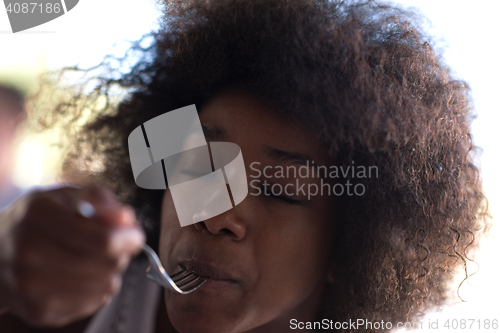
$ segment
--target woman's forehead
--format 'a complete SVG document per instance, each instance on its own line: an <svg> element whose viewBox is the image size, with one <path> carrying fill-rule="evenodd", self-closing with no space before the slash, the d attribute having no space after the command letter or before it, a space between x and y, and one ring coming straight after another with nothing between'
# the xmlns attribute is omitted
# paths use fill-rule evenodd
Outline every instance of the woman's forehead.
<svg viewBox="0 0 500 333"><path fill-rule="evenodd" d="M200 111L200 117L207 139L213 141L225 141L237 143L244 150L258 152L262 156L273 149L282 151L293 152L298 155L309 156L319 163L325 163L326 149L310 130L274 109L257 96L242 90L230 90L216 95L203 106Z"/></svg>

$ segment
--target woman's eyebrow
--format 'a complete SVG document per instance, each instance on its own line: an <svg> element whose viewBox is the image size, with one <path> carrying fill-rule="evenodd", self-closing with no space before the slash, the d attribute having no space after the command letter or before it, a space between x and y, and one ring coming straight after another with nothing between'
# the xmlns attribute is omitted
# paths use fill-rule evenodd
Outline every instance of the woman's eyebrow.
<svg viewBox="0 0 500 333"><path fill-rule="evenodd" d="M265 157L281 162L286 163L298 164L308 166L310 166L313 159L307 155L302 153L285 151L269 146L263 146L262 150Z"/></svg>
<svg viewBox="0 0 500 333"><path fill-rule="evenodd" d="M208 140L217 141L225 141L226 136L226 132L221 128L217 126L211 126L209 127L202 125L202 129L205 135L205 136Z"/></svg>

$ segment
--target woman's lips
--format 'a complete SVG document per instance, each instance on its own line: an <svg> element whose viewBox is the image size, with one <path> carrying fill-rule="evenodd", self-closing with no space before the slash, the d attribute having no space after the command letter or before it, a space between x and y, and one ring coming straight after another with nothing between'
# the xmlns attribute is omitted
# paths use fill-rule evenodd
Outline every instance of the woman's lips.
<svg viewBox="0 0 500 333"><path fill-rule="evenodd" d="M218 289L230 287L238 284L238 280L231 274L209 263L199 261L194 259L180 262L181 266L189 271L202 277L208 278L207 280L199 289Z"/></svg>

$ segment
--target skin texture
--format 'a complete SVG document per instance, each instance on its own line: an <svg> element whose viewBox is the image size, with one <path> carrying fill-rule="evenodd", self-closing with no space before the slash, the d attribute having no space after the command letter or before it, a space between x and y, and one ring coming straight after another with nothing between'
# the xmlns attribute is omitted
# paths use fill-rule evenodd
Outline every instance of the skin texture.
<svg viewBox="0 0 500 333"><path fill-rule="evenodd" d="M314 320L319 310L322 292L327 282L330 243L334 225L332 217L333 209L332 198L327 196L316 196L309 199L294 195L288 199L301 200L301 204L292 204L284 199L270 195L250 195L236 207L216 217L185 227L180 227L171 196L167 189L163 200L160 245L160 257L168 272L175 272L181 269L180 262L191 258L211 265L226 272L236 281L219 284L205 285L195 292L185 296L168 291L164 295L169 318L176 329L181 332L280 332L288 330L290 319ZM208 141L225 141L239 144L244 158L247 176L257 174L248 167L251 162L260 162L260 167L295 164L270 158L265 153L265 147L270 146L285 151L306 154L318 164L327 164L325 150L307 131L295 124L285 122L274 114L264 102L240 89L230 89L217 94L203 106L200 112L201 123L208 129L206 136ZM284 185L295 182L291 179L271 179L267 182ZM300 185L319 180L299 178Z"/></svg>

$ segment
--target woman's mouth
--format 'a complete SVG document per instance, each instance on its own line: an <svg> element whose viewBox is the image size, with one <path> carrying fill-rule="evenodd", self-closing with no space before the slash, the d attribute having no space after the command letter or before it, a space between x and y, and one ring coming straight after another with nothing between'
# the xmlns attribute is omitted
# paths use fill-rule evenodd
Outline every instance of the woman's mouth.
<svg viewBox="0 0 500 333"><path fill-rule="evenodd" d="M179 264L183 269L208 279L199 289L221 289L235 286L239 283L231 274L209 263L203 262L193 259L180 262Z"/></svg>

